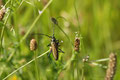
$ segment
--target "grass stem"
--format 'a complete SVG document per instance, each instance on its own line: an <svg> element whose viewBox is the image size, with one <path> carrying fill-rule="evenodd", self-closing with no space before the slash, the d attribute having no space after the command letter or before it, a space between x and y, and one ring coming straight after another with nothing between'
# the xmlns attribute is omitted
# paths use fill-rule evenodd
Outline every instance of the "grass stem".
<svg viewBox="0 0 120 80"><path fill-rule="evenodd" d="M0 38L1 42L0 41L1 50L1 52L3 48L2 41L3 43L3 38L4 34L5 26L7 22L10 15L10 13L9 13L6 18L4 22L3 28L2 29Z"/></svg>
<svg viewBox="0 0 120 80"><path fill-rule="evenodd" d="M106 58L102 59L91 61L92 62L102 62L110 60L108 59L110 58Z"/></svg>
<svg viewBox="0 0 120 80"><path fill-rule="evenodd" d="M74 7L75 11L78 24L78 28L79 32L78 30L78 36L80 36L80 28L79 17L77 11L76 4L76 0L74 0Z"/></svg>
<svg viewBox="0 0 120 80"><path fill-rule="evenodd" d="M34 51L34 55L35 63L35 68L36 76L36 80L39 80L39 74L38 70L39 72L38 68L37 55L36 51Z"/></svg>
<svg viewBox="0 0 120 80"><path fill-rule="evenodd" d="M26 33L20 41L20 43L23 42L23 39L24 41L30 32L32 30L39 19L40 17L47 8L52 2L54 0L50 0L42 10L41 12L36 18Z"/></svg>
<svg viewBox="0 0 120 80"><path fill-rule="evenodd" d="M34 61L35 61L35 57L34 59L31 60L17 69L12 72L4 78L1 80L5 80L9 77L15 73L29 64ZM40 55L36 57L36 59L37 59L43 56L49 52L51 50L49 50Z"/></svg>

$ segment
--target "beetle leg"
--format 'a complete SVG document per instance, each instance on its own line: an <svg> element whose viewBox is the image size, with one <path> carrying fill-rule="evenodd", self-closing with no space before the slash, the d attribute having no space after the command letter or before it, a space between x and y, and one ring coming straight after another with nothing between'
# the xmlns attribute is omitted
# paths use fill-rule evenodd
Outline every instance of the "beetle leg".
<svg viewBox="0 0 120 80"><path fill-rule="evenodd" d="M56 42L59 42L59 40L56 40Z"/></svg>
<svg viewBox="0 0 120 80"><path fill-rule="evenodd" d="M47 47L51 46L51 44L48 44Z"/></svg>
<svg viewBox="0 0 120 80"><path fill-rule="evenodd" d="M56 40L57 47L58 46L60 46L59 40Z"/></svg>
<svg viewBox="0 0 120 80"><path fill-rule="evenodd" d="M61 52L63 53L65 52L60 49L58 49L60 53Z"/></svg>
<svg viewBox="0 0 120 80"><path fill-rule="evenodd" d="M48 55L48 58L52 52L52 49L51 49Z"/></svg>
<svg viewBox="0 0 120 80"><path fill-rule="evenodd" d="M58 46L60 46L60 43L58 41Z"/></svg>

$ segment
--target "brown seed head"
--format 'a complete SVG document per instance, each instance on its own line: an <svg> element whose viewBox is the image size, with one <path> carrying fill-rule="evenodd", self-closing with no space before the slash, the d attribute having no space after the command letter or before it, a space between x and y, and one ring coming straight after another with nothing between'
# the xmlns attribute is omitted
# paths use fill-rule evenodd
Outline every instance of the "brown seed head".
<svg viewBox="0 0 120 80"><path fill-rule="evenodd" d="M4 16L5 12L5 8L2 8L0 11L0 20L2 20Z"/></svg>
<svg viewBox="0 0 120 80"><path fill-rule="evenodd" d="M109 61L108 68L106 72L106 75L105 80L113 80L113 78L115 74L116 69L117 59L116 54L112 53L109 55L110 60Z"/></svg>
<svg viewBox="0 0 120 80"><path fill-rule="evenodd" d="M35 39L32 39L30 42L30 50L33 51L37 49L37 43Z"/></svg>
<svg viewBox="0 0 120 80"><path fill-rule="evenodd" d="M79 51L80 39L76 37L75 40L74 45L74 49L75 51Z"/></svg>

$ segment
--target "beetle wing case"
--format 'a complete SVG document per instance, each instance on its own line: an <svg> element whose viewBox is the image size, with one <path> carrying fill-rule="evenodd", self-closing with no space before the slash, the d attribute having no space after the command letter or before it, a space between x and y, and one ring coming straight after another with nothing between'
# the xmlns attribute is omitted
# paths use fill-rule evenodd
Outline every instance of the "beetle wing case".
<svg viewBox="0 0 120 80"><path fill-rule="evenodd" d="M58 48L55 42L51 42L51 47L53 55L56 61L57 59L58 61Z"/></svg>

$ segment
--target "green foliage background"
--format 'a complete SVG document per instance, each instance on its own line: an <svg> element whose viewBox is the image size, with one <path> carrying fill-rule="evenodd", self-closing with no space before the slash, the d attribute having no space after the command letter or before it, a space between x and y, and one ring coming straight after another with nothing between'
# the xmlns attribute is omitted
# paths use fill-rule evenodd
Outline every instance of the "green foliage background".
<svg viewBox="0 0 120 80"><path fill-rule="evenodd" d="M75 63L71 63L64 71L63 69L59 75L58 72L70 59L73 53L73 49L70 42L57 26L55 26L55 37L61 41L62 40L63 42L60 47L65 53L64 54L60 53L59 61L55 61L51 54L51 58L50 58L46 55L45 55L39 59L38 60L38 68L40 79L41 80L57 80L55 79L62 80L81 80L82 74L83 65L84 65L84 79L87 80L103 80L105 76L107 70L103 68L98 66L92 66L86 63L85 66L82 61L83 60L81 59L88 55L90 56L90 60L95 60L104 58L108 58L111 52L115 52L117 55L118 60L117 65L116 76L115 74L114 80L118 80L120 77L119 78L120 71L119 67L120 65L119 61L120 53L120 18L120 1L118 0L76 0L76 7L79 18L80 30L81 37L81 42L80 53L77 54L77 57ZM19 47L17 47L18 44L30 27L36 18L39 14L39 11L41 11L49 1L49 0L10 0L10 1L6 6L7 11L2 21L0 21L0 36L3 28L5 20L7 20L5 27L2 45L3 43L3 50L1 45L0 47L1 49L0 56L0 80L1 80L6 76L10 74L13 71L23 65L35 57L33 52L29 50L29 42L32 37L27 37L22 43L21 42ZM53 0L50 5L40 17L36 24L34 26L30 33L43 33L52 36L53 32L53 27L50 17L55 17L56 18L60 16L64 17L67 21L63 20L62 18L58 20L58 22L62 29L64 30L74 44L74 41L76 34L75 32L79 32L78 24L75 11L74 4L74 0ZM36 80L35 76L36 74L34 68L34 62L32 62L32 63L28 65L14 74L15 75L17 76L17 80ZM38 46L38 48L36 52L38 56L39 55L43 53L49 49L50 48L46 46L52 41L48 38L43 36L35 36L33 37L37 40ZM100 63L101 64L107 66L109 62L106 62L108 61ZM9 0L2 0L3 4L7 4L5 3ZM12 80L11 78L13 75L8 78ZM78 73L76 74L76 69Z"/></svg>

